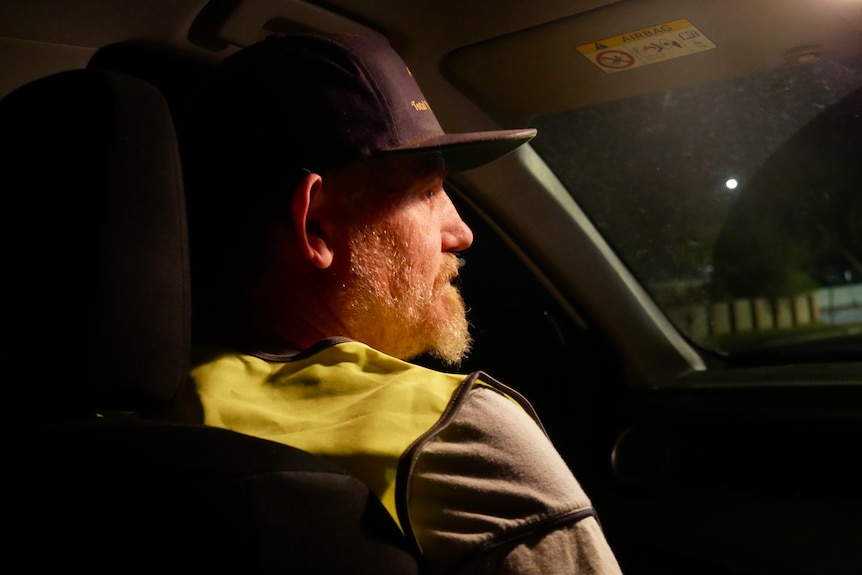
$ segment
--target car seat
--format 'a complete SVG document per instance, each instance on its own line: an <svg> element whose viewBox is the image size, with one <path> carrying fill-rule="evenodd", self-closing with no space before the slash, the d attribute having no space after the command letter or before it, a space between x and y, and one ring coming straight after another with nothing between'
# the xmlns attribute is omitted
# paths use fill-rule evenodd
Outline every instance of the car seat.
<svg viewBox="0 0 862 575"><path fill-rule="evenodd" d="M3 325L7 333L2 353L5 377L5 424L7 551L11 564L32 572L80 568L88 572L201 571L256 573L416 573L417 566L394 522L362 483L322 459L289 447L224 430L164 420L187 378L190 329L189 279L183 192L174 127L162 93L144 80L102 70L65 71L21 87L0 102L0 175L3 179Z"/></svg>

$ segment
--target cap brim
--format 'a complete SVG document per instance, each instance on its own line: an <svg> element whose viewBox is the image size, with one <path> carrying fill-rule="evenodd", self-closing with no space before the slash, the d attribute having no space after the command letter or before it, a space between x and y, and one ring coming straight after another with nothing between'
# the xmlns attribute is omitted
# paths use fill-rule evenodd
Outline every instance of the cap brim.
<svg viewBox="0 0 862 575"><path fill-rule="evenodd" d="M442 153L446 163L447 170L451 172L457 172L469 170L481 166L504 156L513 151L520 146L528 142L536 136L537 130L532 129L521 129L440 135L409 146L404 146L389 151L411 153L437 151Z"/></svg>

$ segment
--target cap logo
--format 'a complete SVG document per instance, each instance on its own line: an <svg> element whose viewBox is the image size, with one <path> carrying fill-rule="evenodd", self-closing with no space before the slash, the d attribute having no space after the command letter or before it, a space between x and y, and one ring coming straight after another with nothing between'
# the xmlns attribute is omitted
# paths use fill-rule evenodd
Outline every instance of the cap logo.
<svg viewBox="0 0 862 575"><path fill-rule="evenodd" d="M416 111L429 111L431 110L430 106L425 99L418 101L411 101L411 104Z"/></svg>

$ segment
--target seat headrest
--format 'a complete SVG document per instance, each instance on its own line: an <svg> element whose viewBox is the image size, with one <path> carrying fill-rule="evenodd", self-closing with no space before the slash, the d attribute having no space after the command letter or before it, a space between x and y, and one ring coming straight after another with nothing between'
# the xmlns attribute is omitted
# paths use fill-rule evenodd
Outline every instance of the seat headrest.
<svg viewBox="0 0 862 575"><path fill-rule="evenodd" d="M33 415L53 407L62 413L75 407L146 411L174 397L185 380L190 332L189 279L184 199L176 137L167 104L158 90L142 80L110 72L90 69L64 72L35 81L14 91L0 102L0 174L3 203L3 324L7 332L3 355L6 376L28 404L20 407Z"/></svg>

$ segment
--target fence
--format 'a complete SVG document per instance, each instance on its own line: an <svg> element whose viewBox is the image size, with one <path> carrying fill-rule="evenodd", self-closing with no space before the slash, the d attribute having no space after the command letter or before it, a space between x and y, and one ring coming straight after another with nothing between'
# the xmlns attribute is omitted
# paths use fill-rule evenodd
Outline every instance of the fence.
<svg viewBox="0 0 862 575"><path fill-rule="evenodd" d="M666 307L666 313L673 323L688 336L696 341L712 336L718 336L727 334L799 327L817 323L836 324L862 323L862 285L857 284L822 289L810 294L793 297L770 299L764 298L742 299L704 304L673 305Z"/></svg>

